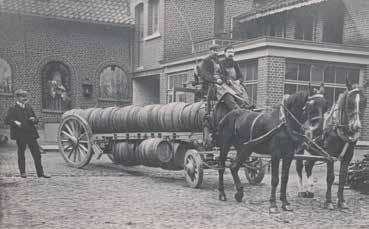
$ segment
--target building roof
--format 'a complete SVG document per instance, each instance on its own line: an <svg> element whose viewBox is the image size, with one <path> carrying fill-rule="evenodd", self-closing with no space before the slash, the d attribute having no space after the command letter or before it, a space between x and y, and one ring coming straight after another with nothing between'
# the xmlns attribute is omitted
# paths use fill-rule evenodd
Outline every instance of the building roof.
<svg viewBox="0 0 369 229"><path fill-rule="evenodd" d="M243 22L258 18L277 13L305 6L319 3L327 1L328 0L271 0L260 8L254 9L248 12L241 14L236 17L240 22Z"/></svg>
<svg viewBox="0 0 369 229"><path fill-rule="evenodd" d="M127 25L133 24L133 19L130 14L129 4L129 0L0 0L0 11L5 12L48 17L71 20L86 21L96 23L118 24Z"/></svg>

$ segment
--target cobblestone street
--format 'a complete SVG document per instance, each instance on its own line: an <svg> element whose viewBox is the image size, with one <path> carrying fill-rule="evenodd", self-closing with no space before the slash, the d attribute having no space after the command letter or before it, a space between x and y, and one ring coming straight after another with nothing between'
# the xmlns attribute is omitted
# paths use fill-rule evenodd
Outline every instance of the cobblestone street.
<svg viewBox="0 0 369 229"><path fill-rule="evenodd" d="M244 174L240 174L245 186L245 197L242 203L238 203L233 199L234 191L233 182L229 170L225 176L226 193L229 201L224 202L218 201L217 184L217 172L212 170L205 170L203 187L199 189L193 189L186 187L182 171L176 172L139 166L130 168L112 164L107 157L103 156L101 160L94 159L83 169L76 169L68 167L58 152L50 152L43 155L43 164L46 172L51 175L52 179L37 179L31 156L27 151L27 178L23 179L19 177L17 166L15 147L0 148L1 223L0 228L331 228L369 228L369 197L346 188L345 193L350 210L344 211L335 210L331 211L321 209L325 194L325 166L316 166L314 175L318 180L315 199L301 199L297 197L297 176L293 165L289 185L289 199L294 208L295 212L282 212L277 215L268 215L270 184L270 177L268 173L260 186L252 186L247 183ZM333 186L334 199L337 186Z"/></svg>

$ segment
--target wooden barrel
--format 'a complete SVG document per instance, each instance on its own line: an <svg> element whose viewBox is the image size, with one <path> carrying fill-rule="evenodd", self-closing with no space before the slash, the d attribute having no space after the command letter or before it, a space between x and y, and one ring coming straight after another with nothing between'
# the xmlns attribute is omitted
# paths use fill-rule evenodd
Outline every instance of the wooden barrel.
<svg viewBox="0 0 369 229"><path fill-rule="evenodd" d="M151 131L155 131L152 129L154 129L151 122L150 122L152 118L149 117L152 115L152 111L155 107L155 105L147 105L149 106L144 106L143 108L139 110L138 115L138 123L139 131L146 132Z"/></svg>
<svg viewBox="0 0 369 229"><path fill-rule="evenodd" d="M73 114L74 113L76 109L71 109L69 110L68 110L62 114L62 119L64 119L69 115Z"/></svg>
<svg viewBox="0 0 369 229"><path fill-rule="evenodd" d="M170 103L165 105L161 108L159 113L161 122L161 128L165 131L169 131L167 132L174 131L181 131L181 116L183 109L186 105L186 103L178 102L173 102L175 103Z"/></svg>
<svg viewBox="0 0 369 229"><path fill-rule="evenodd" d="M139 165L140 163L135 155L135 146L134 142L119 142L115 144L114 144L112 148L112 153L115 161L120 164L127 166L132 166Z"/></svg>
<svg viewBox="0 0 369 229"><path fill-rule="evenodd" d="M118 107L109 107L103 109L100 116L100 120L97 123L95 132L98 133L110 133L114 132L113 119L112 114L113 116L114 112L117 108Z"/></svg>
<svg viewBox="0 0 369 229"><path fill-rule="evenodd" d="M81 110L81 112L79 112L77 111L78 114L87 121L89 120L89 116L90 116L92 112L95 108L90 108L86 109Z"/></svg>
<svg viewBox="0 0 369 229"><path fill-rule="evenodd" d="M127 116L127 120L128 132L134 132L139 131L138 120L138 114L142 107L133 105L132 107L131 105Z"/></svg>
<svg viewBox="0 0 369 229"><path fill-rule="evenodd" d="M196 118L198 115L198 113L202 104L202 102L196 102L198 103L193 103L190 111L189 118L189 124L191 131L201 131L201 129L199 129L197 125Z"/></svg>
<svg viewBox="0 0 369 229"><path fill-rule="evenodd" d="M181 115L181 124L183 131L191 131L190 122L190 113L192 108L192 104L187 104L183 109Z"/></svg>
<svg viewBox="0 0 369 229"><path fill-rule="evenodd" d="M114 110L112 116L113 127L114 132L128 132L128 123L127 125L128 115L130 110L132 106L124 106L126 107L121 107Z"/></svg>
<svg viewBox="0 0 369 229"><path fill-rule="evenodd" d="M173 168L179 169L183 169L184 165L184 161L185 155L190 146L188 143L184 142L172 142L171 144L173 149L173 153L172 164L174 165Z"/></svg>
<svg viewBox="0 0 369 229"><path fill-rule="evenodd" d="M187 105L187 103L179 102L173 107L172 116L172 124L174 128L173 132L174 131L185 131L186 126L183 125L182 120L182 113L184 109Z"/></svg>
<svg viewBox="0 0 369 229"><path fill-rule="evenodd" d="M173 155L173 151L171 146L169 142L159 138L151 138L145 140L140 143L136 150L141 163L146 166L154 167L158 167L163 163L167 163L171 160Z"/></svg>
<svg viewBox="0 0 369 229"><path fill-rule="evenodd" d="M155 104L157 105L152 105L155 107L151 110L151 114L149 114L149 118L150 128L154 131L152 132L157 132L162 131L161 127L160 114L160 109L161 109L163 105L159 104Z"/></svg>
<svg viewBox="0 0 369 229"><path fill-rule="evenodd" d="M90 126L93 133L97 133L99 123L101 119L101 115L103 111L103 108L94 108L94 109L91 113L89 117L88 122Z"/></svg>
<svg viewBox="0 0 369 229"><path fill-rule="evenodd" d="M204 120L206 113L206 104L204 101L200 106L198 112L197 112L195 120L196 120L196 129L200 131L203 129Z"/></svg>

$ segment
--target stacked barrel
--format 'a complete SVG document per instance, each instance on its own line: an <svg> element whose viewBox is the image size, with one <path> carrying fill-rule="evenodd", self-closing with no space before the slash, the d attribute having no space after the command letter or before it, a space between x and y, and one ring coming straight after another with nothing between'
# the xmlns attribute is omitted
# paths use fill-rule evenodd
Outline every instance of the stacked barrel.
<svg viewBox="0 0 369 229"><path fill-rule="evenodd" d="M118 133L141 132L201 132L203 127L203 121L206 113L205 108L205 103L201 102L190 104L179 102L162 105L158 104L154 105L140 106L130 105L132 106L118 107L77 109L69 110L63 114L63 119L70 115L77 114L87 121L93 133ZM186 143L178 141L176 142L169 142L160 138L151 138L144 140L130 140L119 142L114 142L111 146L111 152L114 162L128 166L143 165L153 167L160 167L166 169L174 170L183 169L184 157L186 152L189 147Z"/></svg>
<svg viewBox="0 0 369 229"><path fill-rule="evenodd" d="M73 109L68 111L63 114L63 118L67 117L68 115L75 114L79 115L87 121L93 133L116 133L139 132L198 132L202 130L203 121L205 114L205 103L199 102L190 104L178 102L162 105L158 104L154 105L143 106L143 107L134 105L123 107L94 108L82 109Z"/></svg>

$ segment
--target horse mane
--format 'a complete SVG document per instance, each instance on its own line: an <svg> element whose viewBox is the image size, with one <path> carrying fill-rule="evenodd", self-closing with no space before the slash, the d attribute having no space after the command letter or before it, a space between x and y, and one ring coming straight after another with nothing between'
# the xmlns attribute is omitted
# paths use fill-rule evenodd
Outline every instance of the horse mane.
<svg viewBox="0 0 369 229"><path fill-rule="evenodd" d="M298 106L296 105L304 106L308 98L309 94L309 92L307 91L300 91L296 93L291 95L284 99L284 104L289 110L293 110L291 108Z"/></svg>

